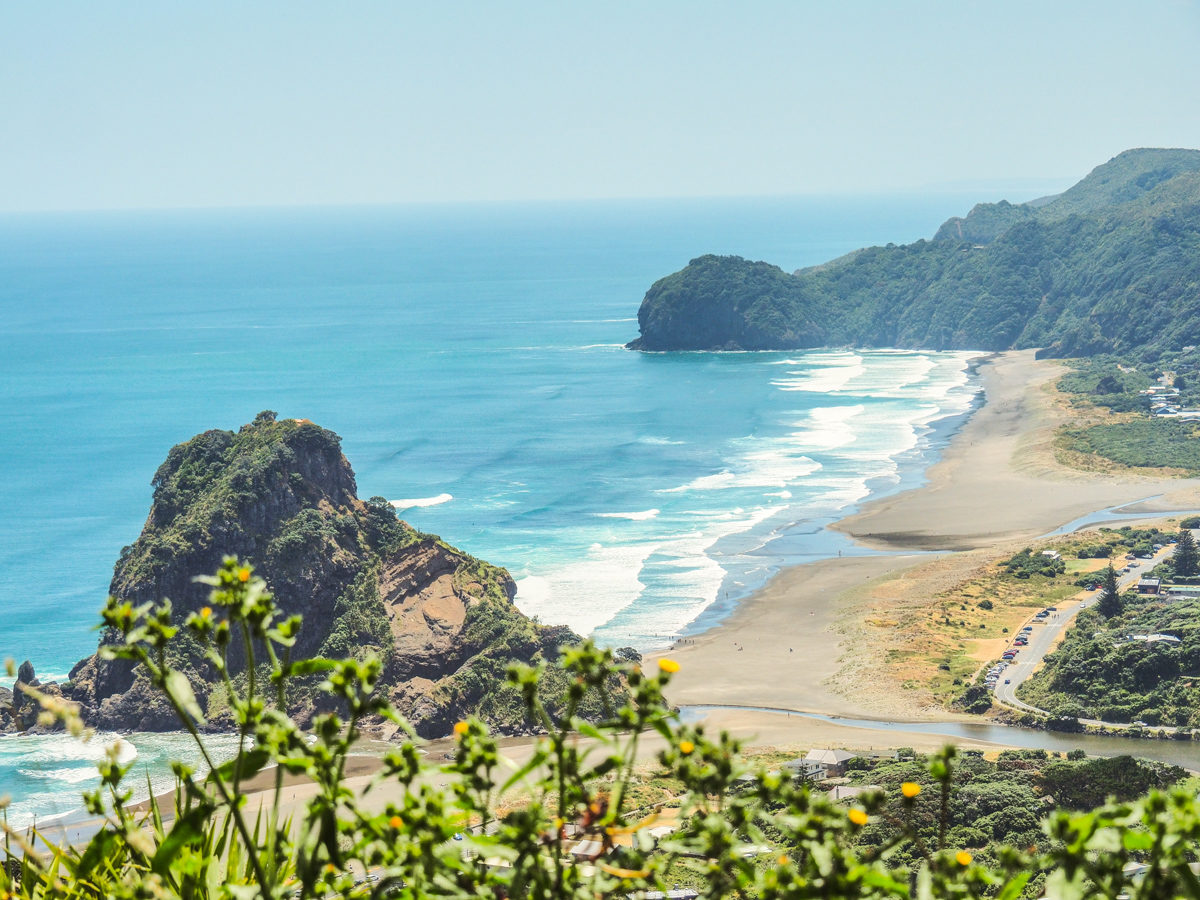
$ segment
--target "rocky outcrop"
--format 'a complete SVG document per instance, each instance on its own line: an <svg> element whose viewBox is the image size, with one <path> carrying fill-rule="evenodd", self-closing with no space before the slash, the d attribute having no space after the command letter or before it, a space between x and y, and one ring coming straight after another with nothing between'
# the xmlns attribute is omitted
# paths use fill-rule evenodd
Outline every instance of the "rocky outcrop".
<svg viewBox="0 0 1200 900"><path fill-rule="evenodd" d="M193 581L196 575L214 572L229 553L252 563L268 584L285 614L301 613L305 621L294 653L298 658L376 653L385 660L384 689L425 735L443 734L463 712L479 708L505 731L524 727L502 675L511 662L554 653L559 643L576 638L568 632L536 625L515 609L515 585L509 575L403 523L384 498L358 499L353 471L341 452L339 436L304 420L281 420L266 412L238 432L209 431L173 448L154 477L154 502L140 538L120 553L109 592L136 605L170 597L178 619L206 604L208 588ZM164 730L179 727L170 709L131 664L92 655L71 671L71 694L89 724L111 729ZM213 705L212 674L199 654L182 643L175 662L191 679L197 698L218 728L224 721L219 704ZM300 691L292 712L302 719L320 707L320 697ZM229 657L235 671L244 664L234 644Z"/></svg>
<svg viewBox="0 0 1200 900"><path fill-rule="evenodd" d="M26 659L18 669L13 691L0 687L0 733L44 733L61 728L61 723L54 721L44 724L38 722L43 707L29 689L33 689L38 694L55 701L63 699L63 689L55 683L42 683L37 677L32 663Z"/></svg>

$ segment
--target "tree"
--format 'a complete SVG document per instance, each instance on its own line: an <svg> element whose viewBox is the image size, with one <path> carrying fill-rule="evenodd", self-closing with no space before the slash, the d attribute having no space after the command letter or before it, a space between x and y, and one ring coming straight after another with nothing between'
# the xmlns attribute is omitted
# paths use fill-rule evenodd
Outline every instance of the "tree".
<svg viewBox="0 0 1200 900"><path fill-rule="evenodd" d="M1098 605L1099 610L1105 618L1111 618L1121 613L1123 607L1115 569L1111 564L1104 571L1102 588Z"/></svg>
<svg viewBox="0 0 1200 900"><path fill-rule="evenodd" d="M1175 574L1179 576L1195 576L1200 568L1200 558L1195 541L1190 530L1185 528L1180 530L1173 558Z"/></svg>

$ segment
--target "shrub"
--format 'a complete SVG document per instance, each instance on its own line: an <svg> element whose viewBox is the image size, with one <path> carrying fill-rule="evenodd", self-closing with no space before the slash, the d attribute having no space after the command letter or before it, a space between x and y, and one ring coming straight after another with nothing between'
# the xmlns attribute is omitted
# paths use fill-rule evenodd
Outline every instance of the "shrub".
<svg viewBox="0 0 1200 900"><path fill-rule="evenodd" d="M864 794L848 810L775 773L746 770L735 739L676 721L662 694L677 664L665 659L650 673L586 642L565 652L558 664L562 694L544 697L544 667L513 666L508 681L543 729L527 762L514 772L504 768L497 743L475 718L457 723L450 760L433 765L410 739L387 752L372 784L357 794L346 787L342 772L367 720L381 716L404 728L405 722L375 690L381 667L377 658L291 660L299 620L281 620L264 582L231 558L212 579L211 604L176 624L169 602L136 606L110 599L102 617L113 642L103 652L140 666L198 744L202 716L186 678L169 664L169 645L182 631L202 646L222 681L233 720L244 739L235 758L204 773L176 763L178 786L170 815L133 812L124 780L130 768L109 757L100 764L103 787L84 798L103 826L83 848L33 843L8 828L0 895L13 900L153 897L192 900L337 896L349 898L575 898L624 897L669 887L682 861L700 860L688 871L704 897L887 898L929 897L1126 896L1137 899L1182 895L1195 881L1187 867L1200 832L1195 793L1152 794L1143 802L1077 815L1056 812L1043 826L1050 840L1044 853L1004 847L974 859L971 853L1006 814L1001 789L973 788L979 823L952 821L955 750L947 748L924 765L904 762L904 789ZM1097 785L1062 761L1046 768L1044 789L1063 797L1169 783L1175 772L1120 760L1094 762ZM659 775L677 786L678 830L657 844L646 831L658 813L635 807L633 765L649 738L659 741ZM306 735L283 711L292 682L320 677L329 702ZM280 813L284 771L308 777L314 793L294 822ZM589 693L605 698L612 678L624 678L630 689L597 725L576 715ZM275 787L253 818L241 793L247 779L276 765ZM229 678L223 651L237 638L259 656L246 670L266 677ZM69 708L31 690L48 714L78 732L83 725ZM1037 840L1035 816L1020 809L1020 846ZM1002 754L1015 767L1046 760L1044 750ZM370 794L386 781L402 787L394 799L376 804ZM1147 871L1134 883L1123 870L1135 850ZM589 840L592 851L568 853L572 835ZM519 788L524 802L501 804L502 795Z"/></svg>

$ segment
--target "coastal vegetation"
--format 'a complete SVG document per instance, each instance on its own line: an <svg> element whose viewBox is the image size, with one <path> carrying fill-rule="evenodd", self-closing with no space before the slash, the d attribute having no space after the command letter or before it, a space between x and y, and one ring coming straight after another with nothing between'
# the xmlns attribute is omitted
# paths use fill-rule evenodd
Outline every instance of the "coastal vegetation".
<svg viewBox="0 0 1200 900"><path fill-rule="evenodd" d="M1087 467L1088 460L1102 460L1110 464L1139 469L1164 469L1181 474L1200 474L1200 420L1153 416L1151 390L1171 390L1172 404L1178 409L1200 408L1200 379L1196 375L1200 361L1193 347L1184 352L1118 357L1107 355L1093 359L1069 360L1070 371L1058 379L1057 386L1077 412L1085 413L1088 420L1062 428L1056 443L1063 461Z"/></svg>
<svg viewBox="0 0 1200 900"><path fill-rule="evenodd" d="M378 658L294 658L301 621L282 612L263 580L232 556L205 583L208 604L181 617L168 602L136 605L111 597L102 614L108 638L103 654L137 666L203 751L204 714L184 672L173 665L168 647L186 634L220 675L242 743L234 758L205 772L177 763L175 796L135 813L127 780L130 767L111 752L100 764L104 785L85 800L102 825L82 847L38 843L6 826L0 892L13 900L128 898L442 897L582 898L634 896L684 881L710 897L891 898L1054 896L1156 898L1182 896L1196 883L1190 869L1200 825L1195 788L1167 791L1183 771L1134 759L1090 760L1075 752L1066 760L1038 752L1001 753L995 761L953 751L856 765L853 779L862 789L840 803L796 778L744 762L736 739L677 722L662 693L679 664L663 658L651 672L588 644L567 648L556 662L511 666L506 678L540 728L528 762L514 770L503 765L500 747L483 722L473 717L456 722L451 759L432 763L409 738L387 751L369 785L357 793L346 786L343 773L370 717L382 716L409 730L379 688L383 666ZM314 677L329 706L304 731L285 711L294 682ZM84 727L73 707L30 691L48 716L78 734ZM241 641L250 670L264 677L239 682L230 675L226 649ZM307 777L314 789L295 807L285 806L283 774ZM652 738L661 748L649 774L638 768L639 747ZM579 713L587 693L599 693L604 715L593 723ZM550 698L543 673L552 665L562 673L563 692ZM264 772L274 787L249 798L244 786ZM626 696L605 690L615 680L630 685ZM666 790L637 791L648 775Z"/></svg>
<svg viewBox="0 0 1200 900"><path fill-rule="evenodd" d="M1143 722L1150 726L1165 725L1192 728L1200 727L1200 600L1163 600L1160 596L1125 592L1110 616L1101 607L1081 611L1074 627L1068 630L1061 646L1046 657L1044 667L1020 688L1019 697L1026 702L1057 715L1124 723ZM1174 640L1146 640L1148 636L1166 635Z"/></svg>
<svg viewBox="0 0 1200 900"><path fill-rule="evenodd" d="M629 346L644 350L723 349L786 349L829 346L994 350L1041 348L1043 355L1064 358L1104 353L1149 355L1200 344L1200 252L1200 150L1130 150L1103 164L1062 195L1027 204L981 204L963 219L951 219L931 240L863 249L828 263L789 274L772 265L731 256L702 256L650 287L637 314L641 336Z"/></svg>

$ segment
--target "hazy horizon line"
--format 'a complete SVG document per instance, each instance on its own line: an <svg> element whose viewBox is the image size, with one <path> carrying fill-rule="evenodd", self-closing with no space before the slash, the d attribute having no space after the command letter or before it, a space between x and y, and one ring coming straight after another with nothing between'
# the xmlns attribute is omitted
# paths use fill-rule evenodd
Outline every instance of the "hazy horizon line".
<svg viewBox="0 0 1200 900"><path fill-rule="evenodd" d="M997 178L943 182L921 186L849 190L797 191L778 193L737 193L586 196L463 199L310 201L266 203L188 203L173 205L50 207L0 209L0 218L36 217L46 215L131 214L138 213L333 210L408 208L507 207L661 202L750 201L886 197L922 195L967 195L973 192L992 194L1005 191L1031 195L1020 202L1063 191L1081 180L1082 176L1024 178Z"/></svg>

